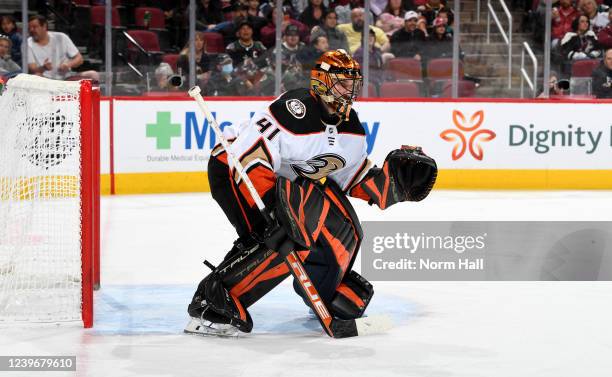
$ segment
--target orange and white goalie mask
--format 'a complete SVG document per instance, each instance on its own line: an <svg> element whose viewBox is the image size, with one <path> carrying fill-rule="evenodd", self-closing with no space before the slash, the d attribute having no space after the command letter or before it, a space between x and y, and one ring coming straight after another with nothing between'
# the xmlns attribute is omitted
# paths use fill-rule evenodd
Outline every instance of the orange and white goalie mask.
<svg viewBox="0 0 612 377"><path fill-rule="evenodd" d="M348 120L352 104L355 100L360 92L362 87L362 78L359 63L355 60L344 50L339 49L326 52L317 59L315 66L311 72L311 89L313 93L321 98L332 110L336 114L343 120Z"/></svg>

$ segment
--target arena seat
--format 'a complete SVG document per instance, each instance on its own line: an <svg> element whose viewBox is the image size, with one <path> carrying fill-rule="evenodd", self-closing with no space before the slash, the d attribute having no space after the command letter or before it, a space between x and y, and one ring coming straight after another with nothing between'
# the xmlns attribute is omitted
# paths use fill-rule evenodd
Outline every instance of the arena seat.
<svg viewBox="0 0 612 377"><path fill-rule="evenodd" d="M150 7L137 7L134 12L136 26L140 28L147 29L151 29L166 30L165 17L162 9ZM145 23L145 15L148 11L151 17L148 27Z"/></svg>
<svg viewBox="0 0 612 377"><path fill-rule="evenodd" d="M458 80L458 97L466 98L475 97L476 91L476 86L475 82L466 80ZM443 83L442 90L440 97L445 98L452 98L452 80L448 80Z"/></svg>
<svg viewBox="0 0 612 377"><path fill-rule="evenodd" d="M128 30L127 33L139 44L143 47L143 49L150 53L157 53L161 52L159 42L157 35L153 32L145 30ZM136 48L133 44L129 43L128 49L132 50L136 50Z"/></svg>
<svg viewBox="0 0 612 377"><path fill-rule="evenodd" d="M393 58L388 61L386 69L389 74L390 72L391 79L397 81L403 80L422 81L422 72L421 61L413 58Z"/></svg>
<svg viewBox="0 0 612 377"><path fill-rule="evenodd" d="M91 6L91 21L92 25L97 26L104 26L106 22L105 13L105 9L106 7L102 5L96 6ZM111 8L111 23L113 28L122 27L119 13L116 7Z"/></svg>
<svg viewBox="0 0 612 377"><path fill-rule="evenodd" d="M177 63L180 55L178 54L165 54L162 58L162 62L165 62L169 64L172 68L174 72L177 72Z"/></svg>
<svg viewBox="0 0 612 377"><path fill-rule="evenodd" d="M421 97L419 85L414 82L386 82L381 85L380 90L380 97L384 98L401 97L416 98Z"/></svg>
<svg viewBox="0 0 612 377"><path fill-rule="evenodd" d="M593 59L591 60L583 60L577 61L572 64L571 71L571 77L590 77L594 69L602 62L598 59Z"/></svg>
<svg viewBox="0 0 612 377"><path fill-rule="evenodd" d="M202 34L204 35L205 47L206 52L213 54L225 52L225 47L223 38L222 34L215 32L206 32Z"/></svg>
<svg viewBox="0 0 612 377"><path fill-rule="evenodd" d="M574 62L571 67L570 90L571 96L582 95L590 96L592 93L592 82L591 75L594 69L600 64L600 60L596 59L592 59L588 60L582 60Z"/></svg>
<svg viewBox="0 0 612 377"><path fill-rule="evenodd" d="M432 59L427 64L427 75L429 91L430 96L438 96L443 92L443 88L446 81L452 79L452 69L453 61L449 58L443 58L439 59ZM464 75L464 71L462 62L459 62L459 76L461 79Z"/></svg>

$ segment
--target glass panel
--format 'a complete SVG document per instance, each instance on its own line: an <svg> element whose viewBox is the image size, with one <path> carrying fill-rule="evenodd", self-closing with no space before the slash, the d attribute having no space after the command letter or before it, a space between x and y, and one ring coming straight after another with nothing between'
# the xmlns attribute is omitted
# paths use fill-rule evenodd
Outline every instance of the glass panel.
<svg viewBox="0 0 612 377"><path fill-rule="evenodd" d="M282 23L282 33L281 40L275 43L273 54L281 53L281 92L299 88L308 88L310 84L310 74L316 60L321 54L329 49L326 35L321 26L325 16L324 5L321 0L311 0L310 5L303 4L287 5L283 6ZM275 55L271 55L272 68L276 67ZM333 13L328 17L336 17ZM276 10L273 15L276 16Z"/></svg>
<svg viewBox="0 0 612 377"><path fill-rule="evenodd" d="M423 5L418 5L426 2L405 2L397 0L391 0L380 10L374 4L372 8L374 31L369 38L375 38L375 48L379 48L378 52L371 54L373 58L370 64L373 73L370 78L370 87L376 88L379 97L401 97L405 98L436 97L450 95L453 51L453 35L454 19L452 9L452 2L443 3L438 1L431 1ZM435 72L430 78L427 72ZM430 66L436 69L431 71Z"/></svg>
<svg viewBox="0 0 612 377"><path fill-rule="evenodd" d="M150 2L113 1L112 16L112 46L113 95L145 95L149 96L170 95L184 95L188 85L189 64L187 43L188 27L188 19L187 15L188 1L173 3L168 1Z"/></svg>
<svg viewBox="0 0 612 377"><path fill-rule="evenodd" d="M210 61L210 68L207 73L198 75L198 83L206 96L249 96L272 95L274 91L274 77L270 64L270 55L271 49L274 45L274 29L270 21L272 7L267 4L261 8L259 1L252 1L248 3L238 3L226 6L221 9L222 20L211 19L206 26L202 21L209 17L206 8L214 7L215 2L201 1L198 4L199 13L197 13L198 33L206 39L206 55Z"/></svg>
<svg viewBox="0 0 612 377"><path fill-rule="evenodd" d="M146 2L116 0L112 2L109 53L106 46L106 8L104 0L84 0L67 2L28 2L28 15L44 15L47 19L48 31L65 33L83 56L83 63L71 62L71 72L65 73L65 66L57 77L73 79L83 76L99 79L103 93L117 95L184 95L189 85L190 63L195 64L194 77L206 95L231 96L275 96L277 87L282 91L309 85L310 71L320 54L329 49L345 48L360 62L364 61L362 32L365 12L351 7L362 2L341 3L328 0L308 0L283 2L281 34L277 42L275 4L252 0L232 3L220 0L195 0L191 10L190 0ZM454 14L454 1L427 0L413 1L390 0L382 6L376 1L368 1L372 34L368 33L368 83L369 97L449 97L452 93L453 34L460 20L459 37L460 41L458 89L460 97L520 97L529 98L542 95L545 81L554 95L594 95L589 78L604 53L596 47L573 53L569 44L560 43L571 29L571 22L578 12L571 12L571 2L564 0L551 5L547 2L496 0L486 0L462 1L459 17ZM4 15L15 17L16 34L22 32L21 4L13 2L3 9ZM604 5L596 6L597 22L589 27L596 33L609 18ZM7 17L5 34L17 45L13 23ZM195 38L190 41L189 23L191 13L195 20ZM16 64L21 65L19 47L10 50ZM543 79L544 69L549 69L552 82ZM550 62L545 62L545 47L550 47ZM45 62L34 59L37 68L41 70ZM190 42L195 46L195 57L189 53ZM552 28L550 39L546 38L546 25ZM43 72L56 70L62 62L51 62L57 66ZM277 54L280 62L280 73L276 72ZM110 64L110 74L106 74L107 60Z"/></svg>

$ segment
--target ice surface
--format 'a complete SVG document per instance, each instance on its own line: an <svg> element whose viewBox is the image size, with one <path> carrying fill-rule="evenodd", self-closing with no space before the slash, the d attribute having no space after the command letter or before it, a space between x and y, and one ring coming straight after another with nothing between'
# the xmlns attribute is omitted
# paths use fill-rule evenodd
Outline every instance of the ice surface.
<svg viewBox="0 0 612 377"><path fill-rule="evenodd" d="M182 334L186 322L186 307L196 285L207 270L201 262L205 258L217 264L231 245L234 235L231 227L208 194L103 197L102 202L102 288L95 296L95 328L87 331L76 325L11 327L0 328L0 355L77 355L77 373L21 372L14 376L262 376L422 376L511 377L612 376L612 282L375 282L376 294L368 312L390 314L397 325L387 334L338 340L326 338L287 280L250 309L255 325L253 333L236 339L207 338ZM354 202L361 220L612 220L612 192L498 192L434 191L425 202L400 204L384 212L358 201Z"/></svg>

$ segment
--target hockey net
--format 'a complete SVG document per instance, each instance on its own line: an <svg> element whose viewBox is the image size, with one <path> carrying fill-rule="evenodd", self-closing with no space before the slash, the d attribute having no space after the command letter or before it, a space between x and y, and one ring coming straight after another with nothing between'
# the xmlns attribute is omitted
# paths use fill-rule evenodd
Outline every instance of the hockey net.
<svg viewBox="0 0 612 377"><path fill-rule="evenodd" d="M8 81L6 90L0 97L0 323L31 322L58 322L82 320L85 327L91 327L93 323L94 254L97 250L97 214L99 189L95 188L99 174L96 145L98 145L96 116L100 112L94 109L95 98L99 100L99 92L93 92L89 81L71 82L54 81L30 75L20 75Z"/></svg>

